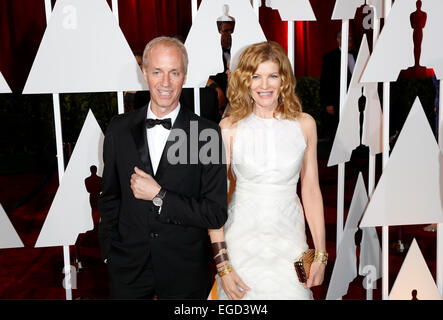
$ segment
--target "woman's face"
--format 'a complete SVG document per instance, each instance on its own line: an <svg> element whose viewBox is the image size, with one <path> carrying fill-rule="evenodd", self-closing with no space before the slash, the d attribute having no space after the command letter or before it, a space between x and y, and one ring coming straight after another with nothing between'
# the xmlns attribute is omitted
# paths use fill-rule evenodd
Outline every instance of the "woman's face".
<svg viewBox="0 0 443 320"><path fill-rule="evenodd" d="M278 98L280 93L281 79L279 71L279 65L272 61L267 61L260 64L257 69L253 75L249 90L252 98L256 107L266 108L264 109L272 110L276 108L278 104Z"/></svg>

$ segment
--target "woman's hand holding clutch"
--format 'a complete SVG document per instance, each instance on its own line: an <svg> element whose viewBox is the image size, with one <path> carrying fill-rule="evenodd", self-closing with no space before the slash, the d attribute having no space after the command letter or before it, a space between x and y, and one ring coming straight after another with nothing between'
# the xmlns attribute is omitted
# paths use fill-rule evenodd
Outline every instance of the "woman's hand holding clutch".
<svg viewBox="0 0 443 320"><path fill-rule="evenodd" d="M319 262L314 261L311 265L309 278L308 278L307 282L303 284L305 288L310 288L316 286L321 285L324 279L325 270L326 268L326 264Z"/></svg>

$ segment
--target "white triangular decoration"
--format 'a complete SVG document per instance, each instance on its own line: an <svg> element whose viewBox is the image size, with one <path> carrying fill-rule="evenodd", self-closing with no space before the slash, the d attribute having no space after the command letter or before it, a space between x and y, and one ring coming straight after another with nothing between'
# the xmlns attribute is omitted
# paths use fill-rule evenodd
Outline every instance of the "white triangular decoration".
<svg viewBox="0 0 443 320"><path fill-rule="evenodd" d="M23 94L34 93L101 92L148 90L147 85L143 79L143 75L131 50L113 14L105 0L60 0L56 3L24 89Z"/></svg>
<svg viewBox="0 0 443 320"><path fill-rule="evenodd" d="M218 31L216 22L218 18L224 14L223 7L226 3L229 7L229 16L235 17L235 28L232 37L231 60L230 66L231 70L235 69L239 55L244 48L254 43L266 41L266 38L249 1L247 0L203 0L198 11L185 43L189 58L189 64L187 78L185 87L190 88L205 87L209 76L223 71L222 50L220 42L220 34Z"/></svg>
<svg viewBox="0 0 443 320"><path fill-rule="evenodd" d="M12 92L6 81L1 72L0 73L0 94L6 93L10 93Z"/></svg>
<svg viewBox="0 0 443 320"><path fill-rule="evenodd" d="M443 159L418 97L408 116L386 166L374 192L370 202L359 227L406 225L418 224L439 223L443 222L442 196L443 178L443 173L441 165Z"/></svg>
<svg viewBox="0 0 443 320"><path fill-rule="evenodd" d="M405 70L414 65L414 50L413 31L410 21L410 14L416 10L416 0L404 0L400 1L395 1L390 13L385 26L382 31L363 75L361 82L383 82L396 81L401 70ZM440 18L443 11L443 1L439 0L426 0L422 2L422 11L426 12L427 16L426 24L423 30L423 38L421 48L421 54L420 65L429 68L433 68L438 79L443 79L443 41L441 41L441 32L443 29L443 19Z"/></svg>
<svg viewBox="0 0 443 320"><path fill-rule="evenodd" d="M359 118L360 114L358 107L358 101L362 94L362 89L364 86L364 94L366 98L366 105L364 113L362 144L368 146L372 155L374 155L382 152L382 137L381 133L382 123L382 117L381 106L378 94L376 83L364 84L360 84L359 81L370 55L368 43L364 34L347 95L344 104L343 112L339 122L335 137L328 162L328 167L349 161L351 157L352 151L360 145L360 122Z"/></svg>
<svg viewBox="0 0 443 320"><path fill-rule="evenodd" d="M412 300L412 291L417 290L416 298L419 300L442 300L442 298L435 283L431 273L423 256L415 238L414 239L398 274L389 296L389 300Z"/></svg>
<svg viewBox="0 0 443 320"><path fill-rule="evenodd" d="M266 0L266 6L279 11L280 16L282 21L315 21L316 18L310 3L309 0L290 0L292 1L284 0Z"/></svg>
<svg viewBox="0 0 443 320"><path fill-rule="evenodd" d="M9 219L2 205L0 203L0 249L15 248L24 247L24 245L20 238Z"/></svg>
<svg viewBox="0 0 443 320"><path fill-rule="evenodd" d="M37 241L35 247L40 247L74 245L76 241L78 234L86 232L93 229L92 211L89 199L89 194L86 189L85 183L85 179L91 175L90 167L94 164L97 168L97 175L101 177L103 170L103 162L102 158L103 142L104 136L92 112L89 111L81 132L67 167L48 214Z"/></svg>
<svg viewBox="0 0 443 320"><path fill-rule="evenodd" d="M381 256L382 254L379 240L376 229L373 227L367 227L362 229L362 240L360 245L359 270L359 275L366 276L366 279L363 281L370 281L372 284L372 289L377 289L375 281L381 277Z"/></svg>
<svg viewBox="0 0 443 320"><path fill-rule="evenodd" d="M354 238L355 234L358 230L358 228L351 228L343 232L343 237L336 258L333 271L326 296L326 300L336 300L347 294L349 285L357 276L357 268L356 247Z"/></svg>
<svg viewBox="0 0 443 320"><path fill-rule="evenodd" d="M355 235L358 230L358 224L368 202L368 198L363 179L362 174L360 173L355 187L341 242L339 247L334 266L326 298L328 300L336 300L347 294L349 284L354 280L357 275L357 265L356 252Z"/></svg>
<svg viewBox="0 0 443 320"><path fill-rule="evenodd" d="M385 0L337 0L334 8L332 16L332 20L343 20L354 19L357 9L365 4L372 6L375 10L375 18L384 18L384 9L383 5Z"/></svg>

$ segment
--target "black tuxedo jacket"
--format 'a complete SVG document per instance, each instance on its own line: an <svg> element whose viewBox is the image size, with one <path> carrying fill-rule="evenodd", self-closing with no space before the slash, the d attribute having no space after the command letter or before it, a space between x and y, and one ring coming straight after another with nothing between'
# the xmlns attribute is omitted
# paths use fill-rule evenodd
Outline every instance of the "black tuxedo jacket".
<svg viewBox="0 0 443 320"><path fill-rule="evenodd" d="M214 129L218 138L217 147L222 151L223 145L219 126L197 116L182 105L172 129L182 129L187 138L179 144L187 143L187 164L170 164L167 159L168 148L176 149L177 145L174 141L167 141L156 174L153 174L148 147L145 123L148 106L113 118L106 133L103 152L105 165L103 174L102 191L99 201L99 208L101 219L99 226L99 236L103 259L107 259L110 277L126 283L134 282L151 257L155 280L155 288L163 295L172 296L195 291L208 285L210 278L210 260L208 229L217 229L224 225L227 218L227 185L225 160L221 161L224 153L220 151L217 163L203 164L200 158L194 165L188 161L195 156L190 153L190 146L197 145L199 152L206 143L191 133L197 123L199 133L205 129ZM135 166L150 174L167 191L160 214L151 201L140 200L135 198L130 187L130 178L134 171Z"/></svg>
<svg viewBox="0 0 443 320"><path fill-rule="evenodd" d="M324 108L329 105L334 105L337 116L339 112L340 89L341 55L341 50L338 48L325 54L323 58L321 75L320 84L320 94L321 106ZM348 68L346 69L348 70L347 81L348 85L349 85L352 75ZM355 51L349 51L354 56L355 60L357 56Z"/></svg>
<svg viewBox="0 0 443 320"><path fill-rule="evenodd" d="M200 88L200 117L210 120L218 124L221 120L221 116L219 112L219 104L217 92L214 88L208 87ZM180 99L181 103L185 106L194 106L194 88L183 88L182 93ZM194 109L189 109L193 112L194 112Z"/></svg>

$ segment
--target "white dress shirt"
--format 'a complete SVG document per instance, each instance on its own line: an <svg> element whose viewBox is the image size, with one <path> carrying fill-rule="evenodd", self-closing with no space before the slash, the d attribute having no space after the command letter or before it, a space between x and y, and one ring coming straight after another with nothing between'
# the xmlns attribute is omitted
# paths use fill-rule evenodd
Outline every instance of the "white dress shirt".
<svg viewBox="0 0 443 320"><path fill-rule="evenodd" d="M350 53L348 53L348 68L351 74L352 74L355 67L356 62L354 56ZM341 51L341 47L339 47L340 52Z"/></svg>
<svg viewBox="0 0 443 320"><path fill-rule="evenodd" d="M157 125L147 130L147 138L153 173L155 175L165 146L169 135L171 131L165 128L161 125ZM151 110L151 103L149 103L147 115L147 118L154 119L162 119L171 118L171 124L173 125L178 115L180 108L180 102L178 105L172 112L161 118L157 117Z"/></svg>
<svg viewBox="0 0 443 320"><path fill-rule="evenodd" d="M351 74L352 74L355 66L356 61L355 60L354 56L350 53L348 53L348 67Z"/></svg>

